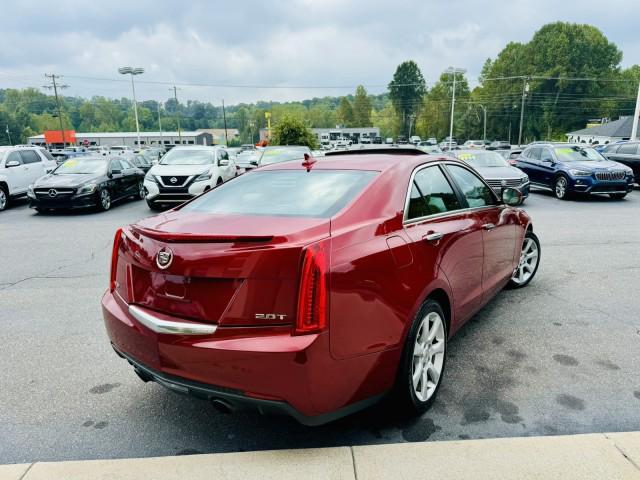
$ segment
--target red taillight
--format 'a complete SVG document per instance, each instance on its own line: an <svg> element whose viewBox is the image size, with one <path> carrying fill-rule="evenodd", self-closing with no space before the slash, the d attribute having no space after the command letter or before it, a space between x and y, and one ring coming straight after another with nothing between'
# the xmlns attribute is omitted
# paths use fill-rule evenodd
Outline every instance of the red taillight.
<svg viewBox="0 0 640 480"><path fill-rule="evenodd" d="M311 245L305 249L302 267L295 334L302 334L315 333L323 330L327 327L328 305L329 246L328 241L322 241Z"/></svg>
<svg viewBox="0 0 640 480"><path fill-rule="evenodd" d="M116 288L116 279L117 265L119 249L122 239L123 232L122 228L118 228L115 234L114 239L112 253L111 265L110 276L110 292L113 292Z"/></svg>

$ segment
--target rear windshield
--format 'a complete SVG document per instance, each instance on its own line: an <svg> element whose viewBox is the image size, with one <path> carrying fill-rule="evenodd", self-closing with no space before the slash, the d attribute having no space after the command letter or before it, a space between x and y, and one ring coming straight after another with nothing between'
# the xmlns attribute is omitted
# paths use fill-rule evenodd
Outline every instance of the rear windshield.
<svg viewBox="0 0 640 480"><path fill-rule="evenodd" d="M342 170L276 170L274 171L257 171L243 175L214 189L183 207L183 211L223 214L328 218L339 211L361 192L377 173L373 171Z"/></svg>

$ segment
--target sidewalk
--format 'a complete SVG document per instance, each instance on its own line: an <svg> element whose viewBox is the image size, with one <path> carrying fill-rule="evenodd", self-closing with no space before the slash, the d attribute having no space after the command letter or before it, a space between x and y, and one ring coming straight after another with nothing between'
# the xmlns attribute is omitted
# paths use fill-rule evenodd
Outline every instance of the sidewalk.
<svg viewBox="0 0 640 480"><path fill-rule="evenodd" d="M356 480L387 479L400 480L433 478L451 480L464 479L485 480L534 479L591 480L640 479L640 432L439 442L403 443L387 445L253 452L113 460L58 462L0 466L0 480L129 480L133 479L164 480L196 480L213 479L220 480L251 479L271 480L306 479Z"/></svg>

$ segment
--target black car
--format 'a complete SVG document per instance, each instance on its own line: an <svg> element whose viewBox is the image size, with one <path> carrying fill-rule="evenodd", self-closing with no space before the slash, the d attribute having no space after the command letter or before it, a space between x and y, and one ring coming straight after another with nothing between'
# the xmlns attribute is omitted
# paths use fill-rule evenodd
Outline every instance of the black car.
<svg viewBox="0 0 640 480"><path fill-rule="evenodd" d="M152 154L137 153L129 155L124 154L121 158L125 159L135 167L139 168L141 170L145 173L148 172L153 165L152 160Z"/></svg>
<svg viewBox="0 0 640 480"><path fill-rule="evenodd" d="M640 142L626 142L607 145L601 153L605 158L625 165L631 168L633 171L636 182L640 182Z"/></svg>
<svg viewBox="0 0 640 480"><path fill-rule="evenodd" d="M144 199L143 172L123 157L90 156L67 160L49 174L42 177L29 186L28 193L30 207L40 211L51 209L69 209L95 207L101 210L108 210L113 202L126 198Z"/></svg>
<svg viewBox="0 0 640 480"><path fill-rule="evenodd" d="M502 141L496 140L497 141L490 142L486 147L486 149L491 150L510 150L511 146L510 142L506 141Z"/></svg>

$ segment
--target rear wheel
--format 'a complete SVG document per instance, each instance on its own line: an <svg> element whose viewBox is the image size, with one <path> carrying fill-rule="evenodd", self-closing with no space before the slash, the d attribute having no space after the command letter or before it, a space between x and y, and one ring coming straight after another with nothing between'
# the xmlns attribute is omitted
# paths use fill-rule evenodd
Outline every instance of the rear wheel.
<svg viewBox="0 0 640 480"><path fill-rule="evenodd" d="M560 175L562 176L557 177L554 184L554 195L559 199L563 200L567 199L569 194L568 189L568 182L566 176Z"/></svg>
<svg viewBox="0 0 640 480"><path fill-rule="evenodd" d="M620 200L625 198L627 194L628 193L618 193L616 194L610 194L610 198L614 199L615 200Z"/></svg>
<svg viewBox="0 0 640 480"><path fill-rule="evenodd" d="M0 211L1 211L5 210L8 205L9 201L9 196L7 191L5 187L4 186L0 186Z"/></svg>
<svg viewBox="0 0 640 480"><path fill-rule="evenodd" d="M146 191L144 185L145 184L141 181L139 182L138 183L138 193L137 197L142 200L145 199L146 195Z"/></svg>
<svg viewBox="0 0 640 480"><path fill-rule="evenodd" d="M216 185L217 186L221 185L223 182L222 178L218 178Z"/></svg>
<svg viewBox="0 0 640 480"><path fill-rule="evenodd" d="M531 231L527 231L522 245L519 263L514 272L507 286L509 288L521 288L529 284L536 274L539 265L541 249L539 241L536 235Z"/></svg>
<svg viewBox="0 0 640 480"><path fill-rule="evenodd" d="M404 411L408 411L414 414L423 414L434 402L442 380L445 366L447 341L447 330L445 316L441 307L436 301L429 299L422 306L414 320L406 340L396 385L396 398L402 405Z"/></svg>

